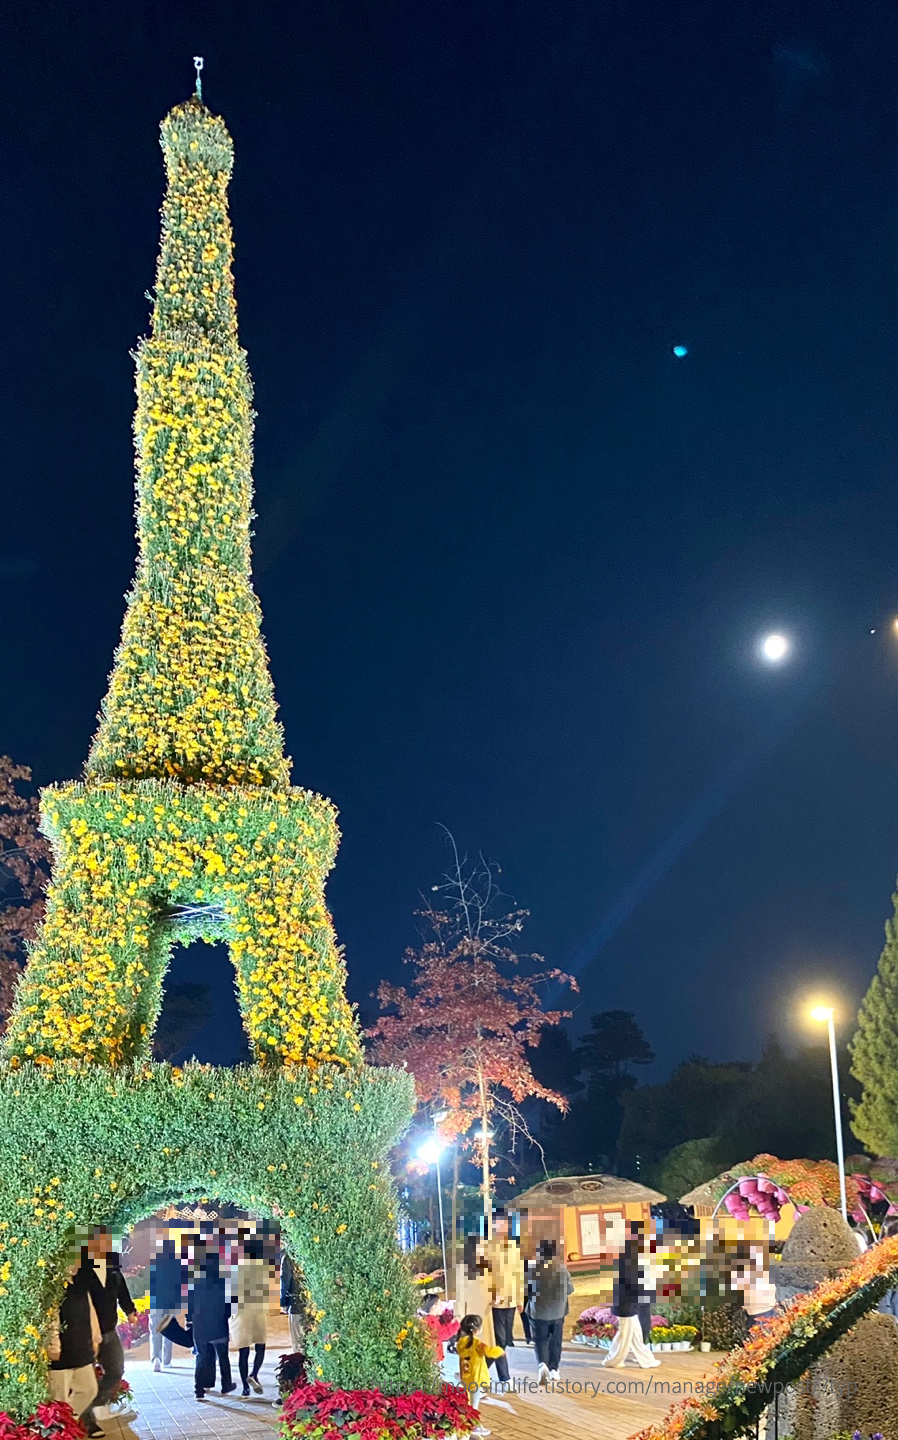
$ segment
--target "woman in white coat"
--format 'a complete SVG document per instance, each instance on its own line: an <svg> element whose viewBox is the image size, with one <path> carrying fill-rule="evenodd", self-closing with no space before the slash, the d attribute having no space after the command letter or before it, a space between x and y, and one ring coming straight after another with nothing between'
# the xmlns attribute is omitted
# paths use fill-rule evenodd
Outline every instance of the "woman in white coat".
<svg viewBox="0 0 898 1440"><path fill-rule="evenodd" d="M232 1320L231 1345L238 1350L238 1360L243 1396L249 1396L250 1388L259 1395L263 1388L258 1378L266 1351L269 1305L269 1263L264 1257L264 1241L260 1235L249 1235L244 1242L242 1255L237 1265L236 1280L236 1315ZM254 1358L251 1372L249 1366L249 1351L254 1347Z"/></svg>

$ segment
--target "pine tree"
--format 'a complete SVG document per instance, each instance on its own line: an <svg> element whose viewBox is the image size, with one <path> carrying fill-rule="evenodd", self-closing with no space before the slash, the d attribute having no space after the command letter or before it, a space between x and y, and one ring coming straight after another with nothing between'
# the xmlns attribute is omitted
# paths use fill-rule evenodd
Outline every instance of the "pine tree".
<svg viewBox="0 0 898 1440"><path fill-rule="evenodd" d="M895 913L885 926L886 942L879 960L877 970L860 1009L857 1030L851 1044L852 1072L863 1088L862 1098L854 1107L852 1129L864 1146L878 1154L898 1155L898 893L893 898Z"/></svg>

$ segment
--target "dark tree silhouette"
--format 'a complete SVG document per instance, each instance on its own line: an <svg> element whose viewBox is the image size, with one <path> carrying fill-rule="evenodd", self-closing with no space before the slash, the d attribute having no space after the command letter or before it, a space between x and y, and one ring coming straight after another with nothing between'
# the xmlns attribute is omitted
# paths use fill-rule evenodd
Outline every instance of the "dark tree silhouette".
<svg viewBox="0 0 898 1440"><path fill-rule="evenodd" d="M31 781L30 767L15 764L8 756L0 756L0 1030L4 1028L11 1009L17 983L27 957L27 943L34 939L45 910L45 897L50 874L50 846L38 829L39 801L35 795L22 794L20 788Z"/></svg>

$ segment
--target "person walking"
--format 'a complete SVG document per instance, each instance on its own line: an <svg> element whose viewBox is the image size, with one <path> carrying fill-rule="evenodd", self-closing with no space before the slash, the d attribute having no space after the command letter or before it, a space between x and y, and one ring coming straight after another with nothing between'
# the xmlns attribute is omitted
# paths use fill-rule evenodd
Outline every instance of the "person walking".
<svg viewBox="0 0 898 1440"><path fill-rule="evenodd" d="M652 1316L656 1298L657 1281L656 1244L654 1234L650 1234L648 1241L640 1256L640 1295L638 1312L641 1334L646 1347L650 1344L652 1325Z"/></svg>
<svg viewBox="0 0 898 1440"><path fill-rule="evenodd" d="M559 1380L564 1320L569 1308L569 1296L573 1290L573 1282L565 1264L558 1255L556 1241L546 1238L539 1245L536 1263L531 1274L528 1310L537 1358L539 1384L544 1385Z"/></svg>
<svg viewBox="0 0 898 1440"><path fill-rule="evenodd" d="M228 1334L230 1309L225 1278L221 1274L218 1250L197 1247L195 1275L191 1285L188 1303L188 1319L192 1326L196 1356L195 1377L195 1393L197 1401L205 1401L207 1391L214 1389L217 1360L220 1375L222 1396L231 1393L237 1388L232 1381L228 1347Z"/></svg>
<svg viewBox="0 0 898 1440"><path fill-rule="evenodd" d="M93 1272L99 1281L99 1289L91 1289L97 1298L94 1302L101 1331L101 1338L97 1354L97 1362L102 1371L93 1405L85 1414L84 1421L90 1436L98 1427L96 1409L101 1406L109 1406L115 1399L126 1368L124 1350L117 1331L119 1307L132 1324L137 1322L137 1313L121 1268L119 1255L112 1251L112 1236L107 1227L95 1227L82 1254L82 1267ZM128 1410L118 1413L118 1419L129 1418L135 1412Z"/></svg>
<svg viewBox="0 0 898 1440"><path fill-rule="evenodd" d="M232 1319L231 1343L238 1351L238 1361L243 1396L249 1396L251 1387L256 1394L264 1393L258 1377L266 1352L268 1315L269 1263L264 1257L264 1242L260 1235L250 1234L245 1237L236 1273L236 1292L237 1314ZM251 1346L255 1349L251 1373L249 1369L249 1354Z"/></svg>
<svg viewBox="0 0 898 1440"><path fill-rule="evenodd" d="M49 1364L48 1383L50 1398L55 1401L67 1403L93 1439L98 1440L106 1434L91 1413L98 1389L95 1358L101 1339L101 1330L97 1307L103 1305L102 1285L94 1271L82 1263L72 1270L48 1343Z"/></svg>
<svg viewBox="0 0 898 1440"><path fill-rule="evenodd" d="M303 1353L305 1337L305 1308L301 1277L291 1258L285 1251L282 1257L280 1271L280 1307L282 1312L288 1315L291 1345L294 1353Z"/></svg>
<svg viewBox="0 0 898 1440"><path fill-rule="evenodd" d="M488 1263L485 1254L485 1247L479 1236L472 1234L465 1237L462 1260L456 1268L456 1283L455 1292L458 1309L462 1315L475 1314L481 1317L482 1336L485 1343L491 1347L495 1345L492 1310L492 1295Z"/></svg>
<svg viewBox="0 0 898 1440"><path fill-rule="evenodd" d="M460 1382L466 1392L472 1408L479 1413L481 1396L490 1386L488 1362L497 1361L504 1354L500 1347L488 1344L478 1336L483 1324L482 1316L474 1314L466 1314L461 1321L458 1334L454 1343L459 1361ZM472 1434L479 1437L490 1435L489 1429L478 1423Z"/></svg>
<svg viewBox="0 0 898 1440"><path fill-rule="evenodd" d="M642 1221L631 1221L629 1227L629 1234L619 1258L617 1275L615 1280L612 1312L619 1318L618 1330L608 1355L602 1364L607 1368L623 1368L631 1352L639 1367L654 1368L660 1364L643 1339L639 1316L640 1303L642 1299L644 1234Z"/></svg>
<svg viewBox="0 0 898 1440"><path fill-rule="evenodd" d="M524 1263L518 1239L511 1234L508 1216L504 1210L496 1209L493 1218L493 1232L484 1250L484 1257L488 1268L493 1330L496 1343L504 1351L514 1346L513 1332L516 1313L523 1310L525 1295ZM507 1358L503 1355L502 1361L497 1361L497 1373L501 1381L507 1382L509 1378Z"/></svg>
<svg viewBox="0 0 898 1440"><path fill-rule="evenodd" d="M174 1336L168 1333L166 1328L184 1309L185 1267L172 1239L157 1237L157 1250L149 1269L150 1309L149 1313L151 1353L154 1373L171 1365Z"/></svg>

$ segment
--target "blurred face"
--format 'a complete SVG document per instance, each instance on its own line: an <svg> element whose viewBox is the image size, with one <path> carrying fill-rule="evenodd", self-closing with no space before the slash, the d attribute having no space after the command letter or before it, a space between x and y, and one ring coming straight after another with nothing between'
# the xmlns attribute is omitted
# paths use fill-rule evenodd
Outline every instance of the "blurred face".
<svg viewBox="0 0 898 1440"><path fill-rule="evenodd" d="M509 1224L507 1215L498 1215L494 1217L494 1233L497 1238L507 1238L509 1234Z"/></svg>
<svg viewBox="0 0 898 1440"><path fill-rule="evenodd" d="M108 1231L99 1231L90 1237L87 1248L89 1254L92 1258L99 1259L105 1258L111 1251L112 1237Z"/></svg>

